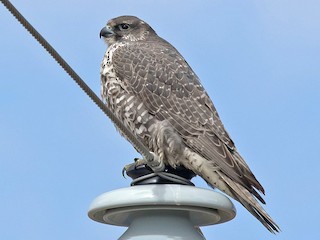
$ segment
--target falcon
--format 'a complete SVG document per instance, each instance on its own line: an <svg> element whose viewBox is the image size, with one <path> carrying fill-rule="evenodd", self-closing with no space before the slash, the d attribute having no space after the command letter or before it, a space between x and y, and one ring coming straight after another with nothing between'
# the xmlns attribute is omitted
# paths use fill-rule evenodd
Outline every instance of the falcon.
<svg viewBox="0 0 320 240"><path fill-rule="evenodd" d="M133 16L121 16L108 21L100 33L108 47L101 64L101 95L104 102L107 106L124 124L149 150L157 155L164 164L173 167L182 166L200 176L211 186L219 189L239 202L272 233L279 232L280 229L259 203L266 204L261 196L265 191L235 147L234 143L225 129L211 100L197 76L180 53L169 43L160 37L156 33L145 21Z"/></svg>

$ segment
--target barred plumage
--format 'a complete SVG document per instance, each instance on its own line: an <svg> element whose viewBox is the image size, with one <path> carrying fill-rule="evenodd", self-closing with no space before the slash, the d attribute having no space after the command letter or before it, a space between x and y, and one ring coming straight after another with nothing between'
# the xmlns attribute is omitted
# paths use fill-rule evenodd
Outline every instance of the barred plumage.
<svg viewBox="0 0 320 240"><path fill-rule="evenodd" d="M237 151L233 142L226 131L212 102L196 75L178 51L170 44L158 36L148 24L138 18L130 16L122 16L109 21L106 27L102 29L101 34L109 46L101 65L101 95L105 102L146 147L157 154L164 163L173 167L181 165L193 171L200 176L212 186L218 188L241 203L251 213L271 232L278 232L279 228L256 200L265 203L263 199L257 191L264 193L264 189L255 177L248 166Z"/></svg>

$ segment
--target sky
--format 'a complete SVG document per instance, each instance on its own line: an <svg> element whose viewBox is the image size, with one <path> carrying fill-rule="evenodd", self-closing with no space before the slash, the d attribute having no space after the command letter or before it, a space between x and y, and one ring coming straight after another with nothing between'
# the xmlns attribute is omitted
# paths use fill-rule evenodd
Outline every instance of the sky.
<svg viewBox="0 0 320 240"><path fill-rule="evenodd" d="M302 1L294 0L193 1L103 0L87 1L81 0L57 1L37 0L11 0L14 5L55 48L96 93L100 94L99 68L106 46L99 36L99 32L109 19L122 15L136 15L150 24L160 36L172 43L186 59L200 78L202 83L213 100L223 122L241 154L266 190L266 209L283 231L277 235L271 234L237 202L233 201L237 209L237 217L228 223L201 228L207 239L265 239L320 239L319 226L319 203L320 189L318 185L320 173L319 149L320 115L320 2L309 0ZM130 180L122 177L122 167L140 156L127 141L118 134L112 123L0 3L0 222L0 239L18 240L23 239L79 239L116 239L127 229L94 222L86 214L90 204L101 193L130 186ZM192 181L199 187L210 189L202 179L196 178Z"/></svg>

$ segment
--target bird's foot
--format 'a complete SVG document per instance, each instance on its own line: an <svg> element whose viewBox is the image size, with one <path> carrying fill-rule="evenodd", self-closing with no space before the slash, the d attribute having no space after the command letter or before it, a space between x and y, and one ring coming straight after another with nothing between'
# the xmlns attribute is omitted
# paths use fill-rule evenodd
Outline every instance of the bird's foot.
<svg viewBox="0 0 320 240"><path fill-rule="evenodd" d="M137 169L137 167L144 165L148 164L146 163L148 162L144 159L136 158L134 159L134 163L128 164L123 167L122 172L123 177L125 177L125 173L131 169L132 168Z"/></svg>

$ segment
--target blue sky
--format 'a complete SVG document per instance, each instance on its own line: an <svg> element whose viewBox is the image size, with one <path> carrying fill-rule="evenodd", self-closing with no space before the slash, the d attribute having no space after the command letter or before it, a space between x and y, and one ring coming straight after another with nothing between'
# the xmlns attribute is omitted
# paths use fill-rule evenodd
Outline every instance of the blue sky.
<svg viewBox="0 0 320 240"><path fill-rule="evenodd" d="M278 236L272 235L241 206L234 201L238 212L234 221L215 226L204 227L203 231L208 239L319 239L319 208L318 199L320 195L319 179L320 89L320 1L274 0L244 1L148 1L98 0L89 2L84 0L54 1L35 0L31 1L13 0L12 2L69 63L94 91L99 94L99 68L106 46L99 38L99 32L108 19L121 15L135 15L145 20L164 38L173 44L184 56L200 78L216 106L225 125L241 153L266 190L266 209L283 230ZM116 239L124 232L125 228L109 226L94 222L87 217L87 210L92 200L101 193L115 189L129 186L130 180L122 178L121 171L123 166L139 156L128 142L119 136L110 120L104 115L19 23L0 4L0 208L1 214L0 239L79 239ZM201 179L197 178L193 181L197 186L208 188Z"/></svg>

